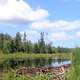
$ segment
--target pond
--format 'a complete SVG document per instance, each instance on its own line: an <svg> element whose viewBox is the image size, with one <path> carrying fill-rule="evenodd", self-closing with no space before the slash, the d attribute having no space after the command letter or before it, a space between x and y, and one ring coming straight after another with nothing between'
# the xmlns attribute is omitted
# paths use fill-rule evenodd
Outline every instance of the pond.
<svg viewBox="0 0 80 80"><path fill-rule="evenodd" d="M0 64L0 69L6 68L9 69L10 68L14 69L20 67L25 67L23 66L28 67L47 67L45 66L50 67L56 67L68 64L71 64L71 61L68 59L49 59L41 58L33 59L27 58L29 59L11 59L5 60L1 63Z"/></svg>

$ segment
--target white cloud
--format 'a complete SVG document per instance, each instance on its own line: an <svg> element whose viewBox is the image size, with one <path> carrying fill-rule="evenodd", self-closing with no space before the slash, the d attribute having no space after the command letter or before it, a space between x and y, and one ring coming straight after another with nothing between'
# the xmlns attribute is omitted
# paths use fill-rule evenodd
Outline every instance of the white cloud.
<svg viewBox="0 0 80 80"><path fill-rule="evenodd" d="M74 37L80 39L80 31L79 31L77 32L76 33L76 37Z"/></svg>
<svg viewBox="0 0 80 80"><path fill-rule="evenodd" d="M73 36L71 35L69 35L65 32L55 32L57 33L53 32L46 35L45 33L44 38L46 42L49 41L47 42L52 41L54 40L55 42L56 40L59 41L67 41L73 39ZM22 36L25 31L27 35L27 39L32 40L32 42L36 42L39 38L40 40L40 32L33 30L28 29L23 32L22 30L21 34L22 32Z"/></svg>
<svg viewBox="0 0 80 80"><path fill-rule="evenodd" d="M67 34L65 33L67 32L57 32L56 33L52 33L47 37L52 40L53 40L57 41L55 40L64 41L72 39L72 36L71 36Z"/></svg>
<svg viewBox="0 0 80 80"><path fill-rule="evenodd" d="M42 20L44 21L40 21L34 22L30 25L32 29L40 30L41 29L45 29L43 30L47 29L52 31L55 30L55 31L59 30L63 30L67 31L76 29L80 28L80 20L71 21L67 21L61 20L51 22L50 20Z"/></svg>
<svg viewBox="0 0 80 80"><path fill-rule="evenodd" d="M26 22L27 21L33 21L40 20L45 18L49 15L47 10L39 8L35 10L32 8L31 7L29 4L22 0L0 0L0 23L1 21L4 22L8 21L12 22L16 22L17 20L17 22L22 21Z"/></svg>
<svg viewBox="0 0 80 80"><path fill-rule="evenodd" d="M40 33L34 30L26 29L26 30L21 32L22 36L23 35L25 31L26 32L27 38L27 39L33 41L31 42L36 42L40 37Z"/></svg>
<svg viewBox="0 0 80 80"><path fill-rule="evenodd" d="M72 36L66 34L66 32L58 32L54 33L55 32L51 33L47 34L49 35L44 35L44 38L46 42L49 42L54 40L54 41L58 40L56 41L64 41L72 39ZM23 35L25 31L27 35L27 39L33 41L31 42L36 42L39 38L40 40L40 33L34 30L28 29L26 30L21 32L22 36Z"/></svg>

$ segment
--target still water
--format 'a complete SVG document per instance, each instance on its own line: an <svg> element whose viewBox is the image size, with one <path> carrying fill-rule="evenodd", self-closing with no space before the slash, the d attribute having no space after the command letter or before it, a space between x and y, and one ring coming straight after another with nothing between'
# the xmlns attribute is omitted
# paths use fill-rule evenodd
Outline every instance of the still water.
<svg viewBox="0 0 80 80"><path fill-rule="evenodd" d="M42 66L42 67L46 66L51 67L55 67L67 64L71 64L71 61L67 59L47 59L43 58L40 58L36 59L10 59L3 61L4 62L0 64L0 69L3 68L17 68L22 66L23 68L23 66L28 67L38 67Z"/></svg>

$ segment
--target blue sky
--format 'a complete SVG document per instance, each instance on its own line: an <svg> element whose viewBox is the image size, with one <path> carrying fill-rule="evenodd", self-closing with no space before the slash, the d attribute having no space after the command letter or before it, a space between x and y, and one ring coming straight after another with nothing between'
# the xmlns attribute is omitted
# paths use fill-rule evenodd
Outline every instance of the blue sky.
<svg viewBox="0 0 80 80"><path fill-rule="evenodd" d="M33 41L33 42L37 41L40 37L40 32L44 32L45 34L45 41L47 42L51 42L56 46L73 47L80 46L80 15L80 0L0 0L0 32L7 33L13 36L14 36L16 32L21 32L22 36L24 31L25 32L27 33L27 38Z"/></svg>
<svg viewBox="0 0 80 80"><path fill-rule="evenodd" d="M36 0L38 1L32 0L27 0L27 1L32 7L37 8L35 7L39 6L49 11L50 15L50 17L49 18L53 20L63 19L66 20L71 20L80 19L80 14L79 16L80 12L80 0Z"/></svg>

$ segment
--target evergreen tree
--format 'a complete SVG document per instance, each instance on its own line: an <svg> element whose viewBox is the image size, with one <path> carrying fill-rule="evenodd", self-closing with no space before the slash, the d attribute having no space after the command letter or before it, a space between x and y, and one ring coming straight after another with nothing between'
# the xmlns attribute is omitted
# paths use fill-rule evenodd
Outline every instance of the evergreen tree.
<svg viewBox="0 0 80 80"><path fill-rule="evenodd" d="M48 47L48 53L51 53L49 54L53 53L53 46L52 48L51 43L49 43L47 47Z"/></svg>
<svg viewBox="0 0 80 80"><path fill-rule="evenodd" d="M63 53L67 53L71 52L71 49L62 47L60 47L54 48L51 44L53 43L48 44L46 43L45 45L44 36L44 32L41 32L40 34L40 38L37 43L32 44L34 43L31 42L31 40L27 40L26 37L26 33L24 32L23 40L22 41L22 37L20 33L21 32L17 32L15 37L9 36L11 35L7 34L0 33L0 49L1 53L2 51L6 53L22 52L33 53L56 53L54 52Z"/></svg>
<svg viewBox="0 0 80 80"><path fill-rule="evenodd" d="M11 43L9 40L4 40L3 51L5 53L10 53L11 51L11 45L10 47Z"/></svg>
<svg viewBox="0 0 80 80"><path fill-rule="evenodd" d="M22 46L22 42L21 35L18 31L16 34L15 41L16 47L16 51L19 51L20 53Z"/></svg>
<svg viewBox="0 0 80 80"><path fill-rule="evenodd" d="M11 50L10 52L13 53L17 51L16 46L15 40L11 40L11 46L10 44Z"/></svg>
<svg viewBox="0 0 80 80"><path fill-rule="evenodd" d="M40 53L46 53L45 49L45 45L44 36L44 32L41 32L41 35L40 33L41 37L39 43Z"/></svg>
<svg viewBox="0 0 80 80"><path fill-rule="evenodd" d="M22 51L26 52L27 43L26 36L26 32L24 32L23 39L23 50Z"/></svg>
<svg viewBox="0 0 80 80"><path fill-rule="evenodd" d="M28 41L27 42L26 49L27 53L32 53L32 44L30 40Z"/></svg>
<svg viewBox="0 0 80 80"><path fill-rule="evenodd" d="M2 50L3 49L4 41L4 34L2 33L0 33L0 49Z"/></svg>
<svg viewBox="0 0 80 80"><path fill-rule="evenodd" d="M33 49L33 53L40 53L39 47L38 43L34 43Z"/></svg>

